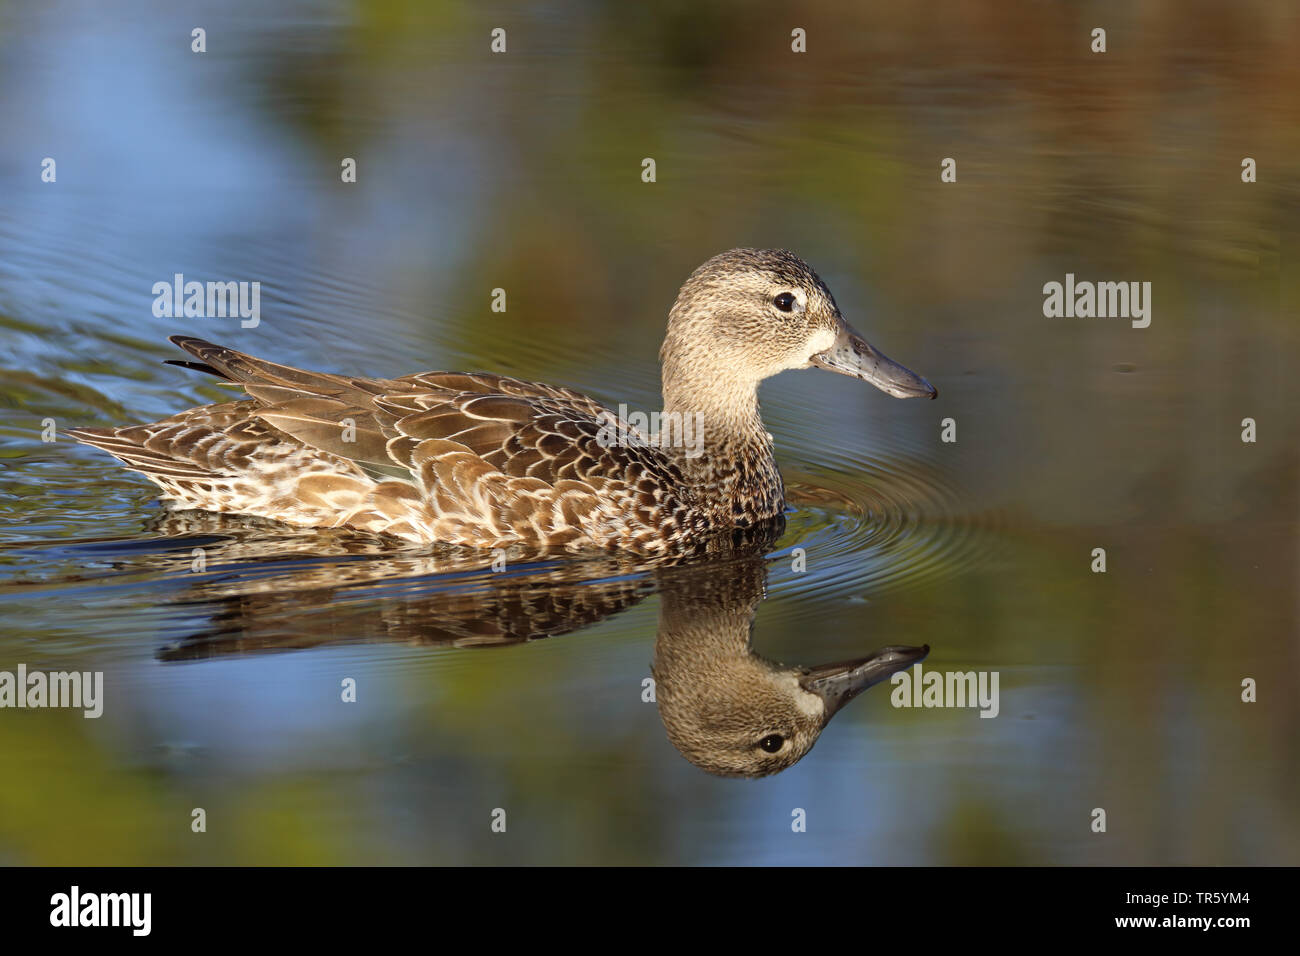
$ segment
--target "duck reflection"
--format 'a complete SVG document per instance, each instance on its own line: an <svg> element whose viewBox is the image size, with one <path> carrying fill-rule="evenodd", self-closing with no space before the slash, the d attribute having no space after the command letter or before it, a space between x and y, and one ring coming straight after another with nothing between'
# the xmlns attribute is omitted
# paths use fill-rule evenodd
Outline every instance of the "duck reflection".
<svg viewBox="0 0 1300 956"><path fill-rule="evenodd" d="M694 569L682 579L665 582L653 667L659 711L670 742L695 766L718 776L762 777L788 768L809 752L834 714L862 691L925 658L929 647L890 646L853 660L815 666L784 665L758 655L751 646L754 616L765 595L766 565L760 558L731 564L726 571Z"/></svg>
<svg viewBox="0 0 1300 956"><path fill-rule="evenodd" d="M311 558L288 550L274 557L240 538L195 537L209 554L206 579L193 584L210 616L206 628L158 651L161 661L177 662L359 642L395 642L434 647L483 647L511 645L578 631L620 613L658 591L662 601L652 666L659 713L670 742L689 762L715 776L761 777L787 769L809 752L833 716L860 692L925 658L929 647L889 646L855 659L813 666L781 664L757 654L751 645L754 617L766 594L766 553L781 529L774 527L699 561L648 565L612 557L578 563L519 554L508 573L493 573L481 553L384 553L364 539L313 540ZM209 529L185 528L191 536Z"/></svg>

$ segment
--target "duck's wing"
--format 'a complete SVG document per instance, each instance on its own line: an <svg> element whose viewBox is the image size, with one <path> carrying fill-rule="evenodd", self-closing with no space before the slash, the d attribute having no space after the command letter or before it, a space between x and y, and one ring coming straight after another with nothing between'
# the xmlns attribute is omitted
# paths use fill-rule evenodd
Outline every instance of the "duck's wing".
<svg viewBox="0 0 1300 956"><path fill-rule="evenodd" d="M414 474L419 470L415 446L428 440L457 443L508 476L537 478L550 483L567 478L616 477L621 465L669 477L676 468L642 433L624 425L620 433L617 415L601 403L575 390L488 373L426 372L394 379L364 378L309 371L274 363L194 337L174 336L170 340L203 361L175 363L209 372L239 385L260 404L255 416L307 445L357 463L400 468Z"/></svg>
<svg viewBox="0 0 1300 956"><path fill-rule="evenodd" d="M643 529L673 527L691 511L690 493L676 465L641 433L619 427L617 415L598 402L573 390L483 373L428 372L396 379L369 379L306 371L273 363L196 338L176 336L171 340L201 361L203 369L238 384L258 403L255 416L300 443L357 464L377 477L396 477L416 483L437 514L479 514L499 527L531 523L542 534L590 527L593 512L602 512L608 520L630 523L621 533L639 536Z"/></svg>

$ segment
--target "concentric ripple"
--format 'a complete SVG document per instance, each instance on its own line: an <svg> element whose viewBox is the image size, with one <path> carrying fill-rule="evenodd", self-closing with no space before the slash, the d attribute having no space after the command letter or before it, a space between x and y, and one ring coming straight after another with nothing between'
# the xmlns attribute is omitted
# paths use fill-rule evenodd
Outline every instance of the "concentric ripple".
<svg viewBox="0 0 1300 956"><path fill-rule="evenodd" d="M861 452L828 450L814 464L787 470L788 530L771 562L772 590L788 597L827 597L868 598L893 590L927 584L940 577L955 576L987 559L994 546L997 515L972 510L961 489L939 465L914 449L871 449L879 458ZM795 549L803 549L804 572L793 570Z"/></svg>

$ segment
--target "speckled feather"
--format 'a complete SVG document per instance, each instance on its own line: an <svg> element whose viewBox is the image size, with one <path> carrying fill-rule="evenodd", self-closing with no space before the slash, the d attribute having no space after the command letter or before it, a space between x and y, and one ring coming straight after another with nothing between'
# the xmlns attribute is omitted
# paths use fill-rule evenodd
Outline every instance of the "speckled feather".
<svg viewBox="0 0 1300 956"><path fill-rule="evenodd" d="M571 390L486 374L430 372L392 380L350 378L287 368L194 338L177 337L173 340L222 376L242 384L252 399L195 408L155 423L107 430L77 429L74 437L111 453L158 484L166 498L181 507L266 516L294 525L352 528L422 543L439 542L494 548L518 543L660 551L676 534L704 532L705 517L673 461L633 431L623 445L602 446L597 440L604 406Z"/></svg>

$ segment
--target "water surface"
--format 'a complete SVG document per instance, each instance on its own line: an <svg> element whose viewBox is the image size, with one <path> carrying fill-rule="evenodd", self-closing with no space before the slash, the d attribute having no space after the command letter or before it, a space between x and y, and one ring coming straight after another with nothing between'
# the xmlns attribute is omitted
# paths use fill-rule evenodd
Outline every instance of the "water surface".
<svg viewBox="0 0 1300 956"><path fill-rule="evenodd" d="M1300 863L1297 606L1298 488L1296 198L1300 22L1285 2L1182 8L1106 3L1088 11L1111 31L1104 59L1087 51L1088 21L1071 6L943 3L923 14L833 4L803 15L810 52L790 54L784 5L756 16L728 3L649 9L576 3L499 6L407 3L98 5L87 0L0 8L0 458L0 668L103 670L109 697L98 721L61 711L0 711L0 860L23 863ZM886 352L938 385L938 402L899 402L852 380L815 371L785 373L761 393L792 501L785 531L754 562L663 572L606 559L525 561L503 579L469 555L395 548L255 521L161 512L150 485L97 452L41 430L147 421L230 393L168 365L167 334L198 334L289 364L382 377L426 369L487 369L573 386L636 409L658 408L657 348L676 287L707 256L737 245L791 247L819 269L848 318ZM803 761L761 781L715 778L681 757L644 693L669 588L739 580L754 605L753 652L804 666L860 656L887 644L931 645L925 668L999 672L1001 711L895 708L881 685L844 708ZM1153 323L1044 318L1042 286L1065 278L1152 282ZM262 321L155 318L151 287L173 277L262 281ZM509 53L488 53L491 27L508 28ZM1258 160L1259 183L1240 183L1242 156ZM939 183L939 161L957 158L958 182ZM190 52L190 29L207 28L208 53ZM346 156L358 159L358 182L339 182ZM194 807L207 810L207 833L189 831ZM45 156L57 159L57 183L39 180ZM1258 680L1258 703L1239 700L1246 677ZM642 158L656 158L657 182L640 181ZM1107 810L1107 833L1089 830L1095 807ZM494 288L507 289L507 312L490 311ZM356 680L356 704L339 700L344 678ZM507 810L507 833L491 832L494 809Z"/></svg>

